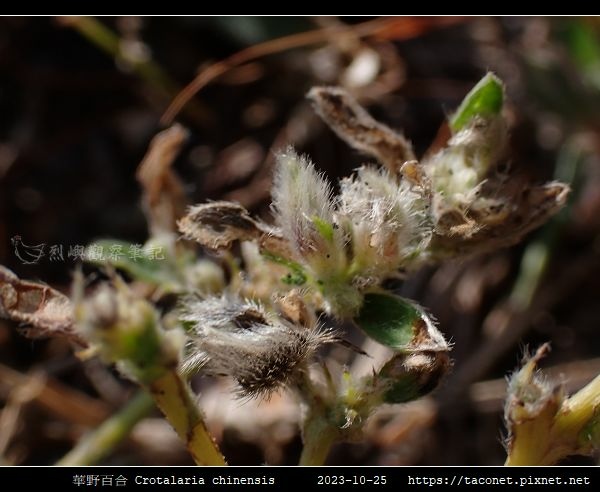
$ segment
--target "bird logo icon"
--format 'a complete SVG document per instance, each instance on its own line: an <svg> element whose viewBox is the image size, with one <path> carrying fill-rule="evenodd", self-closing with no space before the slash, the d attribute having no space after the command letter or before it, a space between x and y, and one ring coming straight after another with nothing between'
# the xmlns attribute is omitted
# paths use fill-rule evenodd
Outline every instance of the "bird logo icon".
<svg viewBox="0 0 600 492"><path fill-rule="evenodd" d="M11 239L14 249L15 255L21 260L23 264L37 264L44 254L46 243L42 243L34 246L24 244L20 235L14 235Z"/></svg>

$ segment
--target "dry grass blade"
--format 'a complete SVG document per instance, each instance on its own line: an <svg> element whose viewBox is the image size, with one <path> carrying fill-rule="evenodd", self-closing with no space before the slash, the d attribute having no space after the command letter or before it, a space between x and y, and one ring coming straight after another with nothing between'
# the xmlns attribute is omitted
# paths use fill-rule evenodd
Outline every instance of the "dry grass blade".
<svg viewBox="0 0 600 492"><path fill-rule="evenodd" d="M23 334L31 338L50 337L64 337L81 345L87 345L76 332L74 325L73 307L68 297L54 289L43 284L19 279L12 271L0 266L0 317L13 320L28 325Z"/></svg>
<svg viewBox="0 0 600 492"><path fill-rule="evenodd" d="M136 176L143 188L143 203L151 231L155 234L159 232L172 232L175 228L175 219L182 215L185 201L185 195L182 183L171 168L177 156L188 137L188 131L179 125L173 125L153 138L148 151L138 168Z"/></svg>

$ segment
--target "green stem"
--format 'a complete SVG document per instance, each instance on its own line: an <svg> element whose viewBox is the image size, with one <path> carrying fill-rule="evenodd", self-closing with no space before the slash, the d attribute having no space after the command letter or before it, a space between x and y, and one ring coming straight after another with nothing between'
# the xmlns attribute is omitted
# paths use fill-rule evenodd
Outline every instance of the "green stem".
<svg viewBox="0 0 600 492"><path fill-rule="evenodd" d="M155 89L162 96L169 99L180 92L180 88L154 59L139 59L131 56L122 49L123 43L118 34L94 17L84 16L71 16L61 18L64 25L70 26L78 32L85 38L112 57L124 63L142 79ZM210 125L214 119L206 107L196 100L189 103L186 108L187 114L194 117L201 125Z"/></svg>
<svg viewBox="0 0 600 492"><path fill-rule="evenodd" d="M208 432L201 412L188 385L175 370L171 369L148 385L149 390L161 411L182 440L195 461L198 465L217 466L223 466L227 464L214 441Z"/></svg>
<svg viewBox="0 0 600 492"><path fill-rule="evenodd" d="M330 418L332 413L331 402L325 398L311 380L307 369L303 374L303 376L298 382L298 389L301 397L308 407L307 415L303 425L303 448L300 459L299 465L304 466L318 466L324 464L332 445L340 436L338 429L332 422ZM335 388L328 388L335 395Z"/></svg>
<svg viewBox="0 0 600 492"><path fill-rule="evenodd" d="M299 463L302 466L318 466L324 464L331 448L337 437L337 431L329 424L325 418L321 417L317 417L310 420L306 425L304 432L304 446Z"/></svg>
<svg viewBox="0 0 600 492"><path fill-rule="evenodd" d="M169 97L177 93L178 89L173 81L163 71L160 66L151 60L137 60L128 55L122 49L122 41L117 33L95 18L86 16L79 17L68 17L64 19L65 23L73 28L77 31L84 37L115 59L123 60L131 69L150 84L163 93L164 96Z"/></svg>
<svg viewBox="0 0 600 492"><path fill-rule="evenodd" d="M600 407L600 376L597 377L576 393L567 400L556 419L555 428L562 433L571 431L574 429L580 429L586 425L594 416Z"/></svg>
<svg viewBox="0 0 600 492"><path fill-rule="evenodd" d="M97 429L83 437L74 448L55 464L62 466L83 466L94 465L100 462L106 457L128 436L135 425L151 411L154 407L152 398L144 391L140 390L127 403L119 412L106 420Z"/></svg>
<svg viewBox="0 0 600 492"><path fill-rule="evenodd" d="M596 425L596 420L600 407L600 376L597 376L594 380L569 398L564 401L558 411L551 407L516 428L513 442L510 447L505 466L544 466L553 465L566 457L573 455L589 455L598 445Z"/></svg>
<svg viewBox="0 0 600 492"><path fill-rule="evenodd" d="M107 27L96 19L92 17L80 16L82 17L67 17L63 19L63 23L75 29L82 35L107 53L113 56L117 55L119 51L119 37Z"/></svg>

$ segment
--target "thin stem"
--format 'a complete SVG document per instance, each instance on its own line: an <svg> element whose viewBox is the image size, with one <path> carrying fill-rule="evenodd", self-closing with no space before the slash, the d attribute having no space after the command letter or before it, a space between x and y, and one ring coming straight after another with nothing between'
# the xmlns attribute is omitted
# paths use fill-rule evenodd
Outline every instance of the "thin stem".
<svg viewBox="0 0 600 492"><path fill-rule="evenodd" d="M138 59L133 56L127 54L123 49L123 44L120 36L94 17L84 16L69 17L62 18L62 22L76 30L84 37L115 59L118 59L123 61L140 76L156 88L163 92L164 96L169 96L177 91L177 87L162 70L159 66L150 59L146 59L142 58Z"/></svg>
<svg viewBox="0 0 600 492"><path fill-rule="evenodd" d="M105 24L94 17L86 16L69 16L59 18L60 22L74 29L82 36L117 61L123 63L132 71L152 87L164 98L171 98L179 92L180 88L162 68L162 67L151 58L139 57L134 54L128 53L124 46L123 39ZM191 101L190 105L186 108L187 114L192 116L203 125L207 125L212 122L212 118L207 109L197 101Z"/></svg>
<svg viewBox="0 0 600 492"><path fill-rule="evenodd" d="M324 464L331 448L337 437L337 433L336 429L332 427L326 419L322 417L318 417L310 420L306 425L304 431L304 445L300 459L299 465L304 466L318 466Z"/></svg>
<svg viewBox="0 0 600 492"><path fill-rule="evenodd" d="M73 449L57 462L56 465L63 466L83 466L94 465L100 462L107 456L128 436L135 425L151 411L154 407L152 398L145 391L139 390L118 413L110 417L95 430L82 438Z"/></svg>
<svg viewBox="0 0 600 492"><path fill-rule="evenodd" d="M307 415L303 425L303 448L300 459L299 465L304 466L316 466L324 464L331 448L335 441L340 437L338 429L331 419L332 411L332 402L327 400L311 380L309 375L309 371L305 370L302 377L298 382L298 389L300 396L308 407ZM327 387L331 393L331 396L335 395L335 387Z"/></svg>
<svg viewBox="0 0 600 492"><path fill-rule="evenodd" d="M208 432L202 415L188 385L174 369L168 371L162 376L153 381L149 386L149 390L157 405L184 443L197 465L222 466L227 464L214 441Z"/></svg>

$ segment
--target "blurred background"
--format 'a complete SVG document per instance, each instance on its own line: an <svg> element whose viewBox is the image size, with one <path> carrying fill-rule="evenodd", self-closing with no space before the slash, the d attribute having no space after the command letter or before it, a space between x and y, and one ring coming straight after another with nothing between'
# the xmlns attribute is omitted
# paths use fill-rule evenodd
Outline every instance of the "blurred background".
<svg viewBox="0 0 600 492"><path fill-rule="evenodd" d="M329 464L444 465L490 465L504 463L502 411L506 375L518 365L524 349L549 341L553 349L543 366L573 392L600 372L600 79L600 22L599 18L482 17L424 18L182 17L158 18L11 18L0 18L0 263L26 279L42 281L67 293L77 261L72 248L106 236L142 244L149 236L135 172L153 136L166 125L165 112L178 93L197 76L203 85L175 117L191 134L175 164L190 204L212 199L234 200L268 219L270 182L274 151L291 144L309 155L333 182L368 160L341 141L316 116L303 96L313 85L341 85L354 94L378 119L406 133L420 157L447 136L445 118L486 71L492 70L506 83L511 136L508 166L514 174L537 183L560 178L574 188L566 209L515 247L483 256L422 269L397 287L400 294L418 300L437 318L441 330L454 343L452 371L434 395L410 404L385 408L371 420L365 442L335 446ZM121 406L132 390L99 362L79 362L67 341L24 339L15 323L0 320L0 459L5 464L52 464L71 448L78 439ZM295 403L283 394L261 404L230 401L223 386L209 389L200 400L231 464L295 464L301 450ZM161 416L152 414L137 425L132 434L104 463L115 464L192 464L188 455ZM27 245L45 245L49 253L33 264L24 264L16 254L16 235Z"/></svg>

